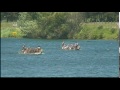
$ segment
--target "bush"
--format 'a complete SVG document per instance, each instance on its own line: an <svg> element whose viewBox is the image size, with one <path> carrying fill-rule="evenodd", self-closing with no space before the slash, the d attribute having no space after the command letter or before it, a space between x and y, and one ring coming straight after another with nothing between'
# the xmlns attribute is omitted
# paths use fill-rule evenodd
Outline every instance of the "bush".
<svg viewBox="0 0 120 90"><path fill-rule="evenodd" d="M115 33L115 28L111 28L111 33Z"/></svg>
<svg viewBox="0 0 120 90"><path fill-rule="evenodd" d="M98 26L97 30L98 28L98 30L103 29L103 26L101 25L99 26Z"/></svg>

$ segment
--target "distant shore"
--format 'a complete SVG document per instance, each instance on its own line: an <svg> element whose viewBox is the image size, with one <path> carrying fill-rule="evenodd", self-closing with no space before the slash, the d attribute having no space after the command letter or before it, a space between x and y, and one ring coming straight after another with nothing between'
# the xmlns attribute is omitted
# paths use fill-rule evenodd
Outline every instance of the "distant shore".
<svg viewBox="0 0 120 90"><path fill-rule="evenodd" d="M72 36L74 37L70 38L67 39L78 39L85 40L83 39L94 40L100 40L98 39L107 40L117 40L118 38L119 29L117 24L119 23L116 22L98 22L94 23L84 23L82 24L82 28L79 33L78 33ZM17 38L24 38L24 34L19 27L14 25L14 22L2 22L1 25L1 38L12 38L10 37ZM44 39L48 39L46 38L41 38ZM52 38L50 39L54 39L56 38ZM38 38L37 36L36 38ZM59 39L58 37L57 39Z"/></svg>

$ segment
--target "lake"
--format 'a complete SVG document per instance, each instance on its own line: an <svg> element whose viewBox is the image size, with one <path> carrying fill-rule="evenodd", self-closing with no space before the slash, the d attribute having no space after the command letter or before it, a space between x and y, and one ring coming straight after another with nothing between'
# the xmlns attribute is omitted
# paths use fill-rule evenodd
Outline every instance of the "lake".
<svg viewBox="0 0 120 90"><path fill-rule="evenodd" d="M117 40L78 40L68 39L64 39L64 42L67 44L78 42L81 47L80 50L72 50L70 51L61 49L61 46L63 39L52 40L40 39L25 39L7 38L1 38L1 77L118 77L119 75L119 55L118 50L119 44ZM41 46L41 49L42 47L44 53L41 55L40 55L20 54L19 52L22 48L23 44L24 44L28 47L34 47Z"/></svg>

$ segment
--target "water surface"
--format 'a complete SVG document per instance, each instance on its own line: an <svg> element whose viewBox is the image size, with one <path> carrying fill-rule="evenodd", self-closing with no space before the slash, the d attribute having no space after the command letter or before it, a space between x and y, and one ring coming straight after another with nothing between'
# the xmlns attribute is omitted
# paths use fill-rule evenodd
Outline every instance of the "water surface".
<svg viewBox="0 0 120 90"><path fill-rule="evenodd" d="M1 40L1 77L118 77L119 75L119 68L118 70L119 65L118 56L119 58L118 47L118 42L114 40L64 40L64 42L68 44L77 42L80 44L81 48L80 50L74 51L75 50L71 51L63 50L61 48L61 44L63 40L51 40L31 39L17 39L11 38L7 39L3 38ZM43 48L44 52L44 54L40 55L26 55L17 53L21 50L23 44L24 44L29 47L35 47L40 46Z"/></svg>

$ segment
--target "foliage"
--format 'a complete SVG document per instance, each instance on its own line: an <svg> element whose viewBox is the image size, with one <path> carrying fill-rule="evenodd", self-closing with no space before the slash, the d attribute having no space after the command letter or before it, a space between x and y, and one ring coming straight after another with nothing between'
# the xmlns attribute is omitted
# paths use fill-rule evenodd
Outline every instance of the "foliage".
<svg viewBox="0 0 120 90"><path fill-rule="evenodd" d="M75 12L77 13L65 12L40 12L32 13L32 14L31 16L31 12L23 12L25 13L20 13L19 20L18 19L18 24L21 28L21 30L25 35L27 37L36 38L40 37L38 38L45 38L49 39L56 38L72 38L75 33L79 31L80 24L82 21L81 13Z"/></svg>
<svg viewBox="0 0 120 90"><path fill-rule="evenodd" d="M114 22L118 22L118 18L119 16L118 12L1 12L1 18L2 25L1 30L5 30L1 32L3 38L4 36L8 37L12 37L15 36L29 38L34 38L53 39L112 39L117 39L118 37L118 28L116 23ZM12 33L15 32L17 33L15 35L7 33ZM12 23L15 23L17 25L15 26L14 24L14 27ZM13 22L11 23L8 22L11 21ZM7 23L5 22L6 20L7 22ZM5 36L7 35L9 36ZM18 29L20 30L17 30Z"/></svg>
<svg viewBox="0 0 120 90"><path fill-rule="evenodd" d="M13 22L5 23L7 22L2 22L1 25L1 37L7 38L10 37L21 38L25 35L21 32L20 28L16 27L13 27ZM14 36L13 33L16 33Z"/></svg>
<svg viewBox="0 0 120 90"><path fill-rule="evenodd" d="M10 21L17 21L18 20L19 12L1 12L1 20L6 20L7 22Z"/></svg>
<svg viewBox="0 0 120 90"><path fill-rule="evenodd" d="M118 33L119 31L116 23L105 23L101 22L103 23L86 23L82 25L82 27L81 31L77 34L74 36L78 39L118 39Z"/></svg>

